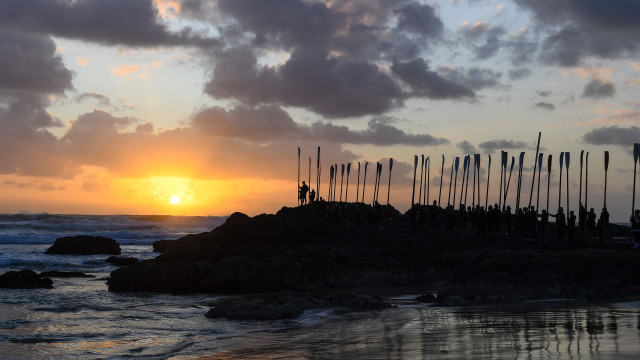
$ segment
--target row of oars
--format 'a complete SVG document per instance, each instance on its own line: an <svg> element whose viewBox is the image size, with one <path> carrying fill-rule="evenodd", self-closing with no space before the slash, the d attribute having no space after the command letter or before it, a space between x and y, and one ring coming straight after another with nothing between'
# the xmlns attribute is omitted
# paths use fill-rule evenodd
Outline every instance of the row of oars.
<svg viewBox="0 0 640 360"><path fill-rule="evenodd" d="M455 205L457 196L459 196L459 205L467 205L470 172L474 172L471 199L471 206L481 205L481 181L480 177L481 161L481 154L473 154L473 158L468 154L462 160L463 166L461 188L459 195L457 190L458 176L460 165L460 157L452 157L447 205ZM498 203L500 209L505 210L516 157L512 156L510 166L508 152L501 151L501 167ZM344 176L346 171L345 203L348 201L349 180L351 169L351 163L341 165L339 169L337 164L330 165L328 201L336 201L338 174L340 168L340 184L339 201L342 202ZM430 203L430 170L431 160L429 156L420 155L420 179L418 189L417 205ZM537 172L537 185L536 210L539 210L541 177L543 161L543 154L539 152L541 133L539 133L529 199L527 207L531 207ZM559 160L560 169L558 199L558 208L561 207L563 179L562 172L566 169L566 194L567 214L570 210L569 182L570 152L561 152ZM583 184L583 164L585 169L584 186L584 208L588 207L588 164L589 152L582 150L580 154L580 188L579 203L582 204ZM525 152L520 152L519 159L516 200L516 208L521 207L521 198L524 158ZM362 198L360 198L360 185L361 163L358 163L356 202L364 202L368 162L364 163ZM377 161L375 176L372 203L378 202L383 165ZM634 176L632 210L635 209L635 190L637 163L640 156L640 144L636 143L634 147ZM550 183L552 167L552 155L549 153L547 164L548 177L547 182L546 210L549 210ZM411 205L416 205L416 185L418 162L418 156L414 155L414 174ZM604 186L604 205L606 208L607 182L607 176L609 163L609 151L604 151L604 160L605 179ZM320 147L318 147L317 157L316 182L316 191L319 197L321 176ZM491 165L491 155L488 155L487 178L485 196L485 209L488 205ZM445 161L443 154L437 205L441 206ZM393 159L389 158L389 175L387 197L387 205L390 200L391 176L393 165ZM300 148L298 148L298 187L300 183ZM309 157L309 183L311 183L311 157ZM451 200L453 184L453 203ZM297 203L300 204L300 196Z"/></svg>
<svg viewBox="0 0 640 360"><path fill-rule="evenodd" d="M338 177L338 164L334 164L330 166L329 177L329 188L327 201L336 201ZM338 201L342 202L343 187L345 180L344 176L346 171L346 186L344 186L345 194L344 202L348 202L348 195L349 181L351 169L351 163L340 165L340 189ZM374 204L379 201L380 184L383 170L383 166L380 162L376 162L376 170L374 184L374 189L372 203ZM317 152L317 156L316 173L317 177L316 182L316 193L320 196L320 181L322 171L320 157L321 151L319 146ZM387 198L387 205L389 205L391 184L391 175L394 161L391 157L389 160L389 172ZM300 172L301 150L298 146L298 187L297 191L298 205L300 205ZM364 163L362 198L361 201L364 202L367 171L369 162ZM356 202L360 202L359 194L361 167L361 163L358 162L357 184L356 195ZM311 184L311 157L309 157L309 184Z"/></svg>

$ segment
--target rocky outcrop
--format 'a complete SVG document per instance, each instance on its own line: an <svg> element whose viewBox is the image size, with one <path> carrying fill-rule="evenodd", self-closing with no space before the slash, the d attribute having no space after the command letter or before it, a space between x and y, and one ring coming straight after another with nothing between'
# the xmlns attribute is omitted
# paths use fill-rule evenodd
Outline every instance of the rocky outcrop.
<svg viewBox="0 0 640 360"><path fill-rule="evenodd" d="M20 271L9 271L1 275L0 276L0 288L25 289L45 288L49 289L53 287L53 281L47 277L42 277L32 270L25 269Z"/></svg>
<svg viewBox="0 0 640 360"><path fill-rule="evenodd" d="M135 265L139 263L139 260L135 258L129 257L110 256L110 257L105 260L106 263L110 263L116 266L128 266Z"/></svg>
<svg viewBox="0 0 640 360"><path fill-rule="evenodd" d="M344 290L359 287L437 283L437 298L424 298L428 302L451 306L495 304L550 298L567 298L592 300L640 294L640 256L628 246L624 249L576 242L509 239L506 235L480 239L460 232L411 230L410 220L389 207L372 207L360 204L318 203L294 208L284 208L275 214L250 217L239 213L231 215L225 224L207 233L189 235L177 240L157 242L153 247L161 254L154 259L115 270L108 281L109 290L184 293L244 294L289 291L304 293L321 293L327 290ZM273 302L247 304L244 312L253 313L268 308L284 317L307 307L298 305L298 300L287 300L282 307L275 307ZM241 308L242 304L230 304L229 310L215 310L226 314ZM624 234L625 228L616 228L620 233Z"/></svg>
<svg viewBox="0 0 640 360"><path fill-rule="evenodd" d="M78 235L76 236L62 237L55 240L54 245L49 248L45 253L48 254L62 254L81 255L100 254L119 255L121 251L119 244L114 239L98 236Z"/></svg>

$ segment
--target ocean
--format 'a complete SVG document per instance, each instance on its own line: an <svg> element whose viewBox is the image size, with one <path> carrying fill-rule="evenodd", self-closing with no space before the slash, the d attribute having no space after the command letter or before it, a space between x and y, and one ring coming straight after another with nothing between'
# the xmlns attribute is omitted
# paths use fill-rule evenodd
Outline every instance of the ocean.
<svg viewBox="0 0 640 360"><path fill-rule="evenodd" d="M82 234L107 236L116 239L123 249L122 255L145 260L156 256L151 245L155 240L176 239L187 234L209 231L225 221L225 217L107 216L21 214L17 215L0 215L0 273L12 270L31 269L38 272L51 270L83 272L95 276L91 278L52 278L54 289L0 289L0 359L485 359L634 359L640 357L640 301L588 304L565 301L550 301L495 307L463 308L441 308L413 302L414 293L386 299L396 306L392 309L360 312L331 309L307 311L297 319L274 321L231 321L204 317L217 295L182 295L108 292L105 281L116 266L105 263L106 255L73 256L43 254L57 237Z"/></svg>

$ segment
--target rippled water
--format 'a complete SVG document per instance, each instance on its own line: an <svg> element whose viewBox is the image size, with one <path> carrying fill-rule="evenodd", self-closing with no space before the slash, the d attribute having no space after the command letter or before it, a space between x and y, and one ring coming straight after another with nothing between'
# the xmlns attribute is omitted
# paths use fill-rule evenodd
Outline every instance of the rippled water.
<svg viewBox="0 0 640 360"><path fill-rule="evenodd" d="M160 237L175 237L188 229L206 229L220 219L201 219L197 220L171 219L169 223L153 219L147 223L141 223L144 219L86 217L60 218L46 217L42 219L26 219L34 224L5 224L5 242L0 242L0 272L19 269L80 271L92 274L94 278L54 278L54 288L29 290L0 289L0 359L306 359L640 359L640 302L597 305L549 302L492 308L439 308L407 303L406 299L390 299L398 307L381 311L348 312L338 309L325 309L306 312L299 319L282 321L232 321L207 319L204 315L215 297L204 295L181 296L149 294L118 294L108 292L105 281L114 266L104 263L105 255L79 256L43 255L55 238L48 229L46 242L40 228L48 225L65 233L91 228L89 221L97 221L101 232L126 235L129 244L122 246L124 255L143 259L153 257L151 242ZM123 224L128 226L126 233L116 231ZM32 233L39 233L38 241L29 240ZM23 243L14 239L27 239Z"/></svg>

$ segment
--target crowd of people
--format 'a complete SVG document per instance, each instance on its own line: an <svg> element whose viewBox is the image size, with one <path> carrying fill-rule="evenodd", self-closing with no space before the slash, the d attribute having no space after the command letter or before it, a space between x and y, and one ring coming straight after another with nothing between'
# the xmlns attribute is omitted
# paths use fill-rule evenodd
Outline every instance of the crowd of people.
<svg viewBox="0 0 640 360"><path fill-rule="evenodd" d="M456 210L451 204L442 209L435 200L432 205L424 205L416 204L407 212L411 218L412 229L421 230L444 230L451 233L473 233L478 238L495 236L501 234L511 238L522 239L547 239L554 237L559 240L580 241L596 244L606 244L611 240L608 234L609 222L609 213L604 206L598 218L593 207L588 211L580 204L578 218L572 210L566 215L563 208L559 207L555 215L543 209L538 212L534 206L518 208L513 212L511 206L489 205L486 210L484 206L466 207L461 203ZM549 226L550 218L555 218L555 229L553 234ZM638 235L640 239L640 212L637 219Z"/></svg>

